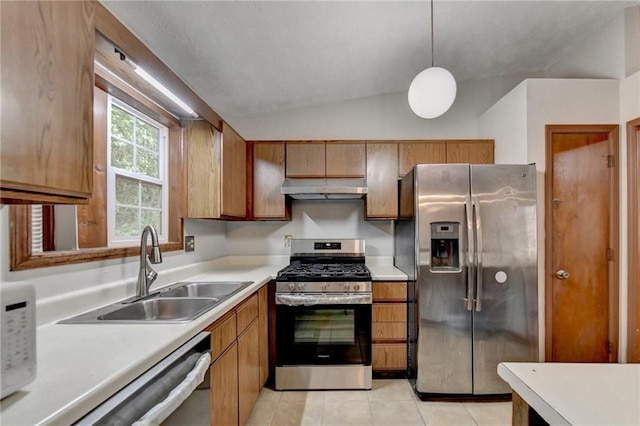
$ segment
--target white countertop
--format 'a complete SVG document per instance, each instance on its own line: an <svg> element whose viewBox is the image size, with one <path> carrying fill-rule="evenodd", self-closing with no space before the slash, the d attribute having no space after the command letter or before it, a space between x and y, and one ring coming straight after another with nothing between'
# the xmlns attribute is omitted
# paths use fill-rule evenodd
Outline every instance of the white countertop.
<svg viewBox="0 0 640 426"><path fill-rule="evenodd" d="M168 283L168 277L174 281L255 281L253 284L193 321L183 324L56 324L57 320L126 298L120 284L80 292L68 300L62 297L44 301L38 304L39 325L37 331L37 376L34 382L0 402L0 422L3 426L49 424L72 424L223 315L245 298L270 281L280 269L288 264L288 258L235 257L230 260L205 263L177 272L168 272L161 283L152 287L152 292ZM405 281L407 276L392 266L388 259L374 259L367 264L375 281Z"/></svg>
<svg viewBox="0 0 640 426"><path fill-rule="evenodd" d="M498 367L498 374L549 424L576 425L640 425L640 364L604 364L534 363L501 363Z"/></svg>

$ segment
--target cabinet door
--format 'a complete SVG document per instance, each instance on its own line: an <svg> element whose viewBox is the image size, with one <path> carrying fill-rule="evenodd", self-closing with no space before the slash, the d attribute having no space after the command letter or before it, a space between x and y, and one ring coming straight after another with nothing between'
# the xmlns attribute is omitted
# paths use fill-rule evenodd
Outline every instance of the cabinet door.
<svg viewBox="0 0 640 426"><path fill-rule="evenodd" d="M220 198L220 179L219 166L221 158L219 141L216 136L216 130L207 121L188 121L185 126L186 130L185 134L187 143L187 172L188 176L187 189L187 216L191 218L216 218L220 216L219 202Z"/></svg>
<svg viewBox="0 0 640 426"><path fill-rule="evenodd" d="M325 177L325 143L286 143L286 177L311 178L320 178Z"/></svg>
<svg viewBox="0 0 640 426"><path fill-rule="evenodd" d="M249 417L260 392L260 363L259 352L256 348L256 345L259 341L259 321L255 320L242 335L238 336L238 394L239 424L244 425Z"/></svg>
<svg viewBox="0 0 640 426"><path fill-rule="evenodd" d="M388 344L372 344L372 369L375 371L399 371L406 370L407 362L407 347L406 343L392 343Z"/></svg>
<svg viewBox="0 0 640 426"><path fill-rule="evenodd" d="M3 201L13 200L28 203L78 203L90 197L92 192L93 146L92 134L93 124L92 108L94 80L93 56L94 40L94 2L51 2L47 1L7 2L0 2L2 52L0 93L2 93L0 135L2 146L0 165L1 197Z"/></svg>
<svg viewBox="0 0 640 426"><path fill-rule="evenodd" d="M326 144L326 177L362 178L366 176L365 143L347 143L334 142Z"/></svg>
<svg viewBox="0 0 640 426"><path fill-rule="evenodd" d="M447 142L446 149L446 162L451 163L489 164L494 164L494 140L479 140L477 141L455 141Z"/></svg>
<svg viewBox="0 0 640 426"><path fill-rule="evenodd" d="M269 371L269 343L268 306L268 288L265 284L258 292L259 304L258 315L259 332L260 379L259 382L260 388L264 385L268 377Z"/></svg>
<svg viewBox="0 0 640 426"><path fill-rule="evenodd" d="M210 367L211 406L210 421L211 425L229 426L230 425L238 425L238 367L239 345L235 342Z"/></svg>
<svg viewBox="0 0 640 426"><path fill-rule="evenodd" d="M246 148L245 141L229 126L223 122L221 178L222 195L220 212L222 216L238 218L246 218Z"/></svg>
<svg viewBox="0 0 640 426"><path fill-rule="evenodd" d="M253 217L256 219L285 219L287 215L285 196L281 194L281 188L285 175L285 143L267 143L261 142L253 144Z"/></svg>
<svg viewBox="0 0 640 426"><path fill-rule="evenodd" d="M367 219L396 219L398 215L398 143L366 143L366 165L368 193L366 197L366 215Z"/></svg>
<svg viewBox="0 0 640 426"><path fill-rule="evenodd" d="M443 142L436 142L404 141L399 143L399 176L402 177L412 169L416 164L425 164L446 163L446 144Z"/></svg>

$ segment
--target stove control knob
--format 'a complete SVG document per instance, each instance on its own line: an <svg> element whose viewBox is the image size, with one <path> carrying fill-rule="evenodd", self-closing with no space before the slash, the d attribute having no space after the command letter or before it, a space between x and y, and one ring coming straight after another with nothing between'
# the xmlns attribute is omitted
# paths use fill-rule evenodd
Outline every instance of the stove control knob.
<svg viewBox="0 0 640 426"><path fill-rule="evenodd" d="M294 283L290 283L288 284L288 288L290 291L294 291L295 289L295 285Z"/></svg>
<svg viewBox="0 0 640 426"><path fill-rule="evenodd" d="M297 288L299 292L303 291L304 287L304 283L298 283L297 286Z"/></svg>
<svg viewBox="0 0 640 426"><path fill-rule="evenodd" d="M361 289L359 284L354 284L353 286L353 290L356 291L362 290Z"/></svg>
<svg viewBox="0 0 640 426"><path fill-rule="evenodd" d="M323 283L321 286L322 291L326 291L328 289L328 285L327 283Z"/></svg>
<svg viewBox="0 0 640 426"><path fill-rule="evenodd" d="M349 283L344 283L344 285L345 291L349 291L350 290L350 286Z"/></svg>

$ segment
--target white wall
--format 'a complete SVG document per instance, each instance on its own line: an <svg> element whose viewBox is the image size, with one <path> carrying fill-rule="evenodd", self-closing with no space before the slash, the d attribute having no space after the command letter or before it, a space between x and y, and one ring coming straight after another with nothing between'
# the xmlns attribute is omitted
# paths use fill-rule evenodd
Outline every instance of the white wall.
<svg viewBox="0 0 640 426"><path fill-rule="evenodd" d="M407 91L360 99L342 103L303 108L256 116L238 117L227 118L231 125L247 140L371 139L459 139L479 137L478 116L524 79L526 75L514 75L459 83L457 97L451 109L441 117L430 120L422 119L413 114L408 105Z"/></svg>
<svg viewBox="0 0 640 426"><path fill-rule="evenodd" d="M481 138L495 139L495 162L499 164L527 164L527 82L526 79L480 116L480 132Z"/></svg>
<svg viewBox="0 0 640 426"><path fill-rule="evenodd" d="M1 259L0 282L27 282L35 286L37 299L47 298L116 281L123 280L135 283L137 276L140 259L136 256L127 258L34 269L23 271L9 271L9 206L1 206L0 211L0 245ZM196 251L192 253L186 253L182 251L163 253L163 263L153 266L160 274L158 285L162 276L161 271L226 255L226 224L223 222L191 220L185 220L185 235L196 235Z"/></svg>
<svg viewBox="0 0 640 426"><path fill-rule="evenodd" d="M294 238L366 238L366 256L393 256L393 221L364 221L364 202L360 200L346 200L342 201L326 200L311 201L305 200L294 200L292 206L292 222L228 222L227 227L228 253L232 255L289 255L289 249L284 243L284 235L290 235Z"/></svg>

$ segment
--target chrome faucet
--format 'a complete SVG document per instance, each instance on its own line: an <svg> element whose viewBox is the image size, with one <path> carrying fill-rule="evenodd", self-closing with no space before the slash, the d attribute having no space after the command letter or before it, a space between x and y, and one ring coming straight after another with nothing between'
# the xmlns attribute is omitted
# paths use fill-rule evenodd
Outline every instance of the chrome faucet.
<svg viewBox="0 0 640 426"><path fill-rule="evenodd" d="M149 295L149 288L156 279L159 274L151 268L150 264L158 264L162 262L162 258L158 242L158 237L156 229L152 225L148 225L142 230L140 253L140 265L136 288L136 297L144 297ZM152 247L149 255L147 255L147 241L149 233L151 235Z"/></svg>

